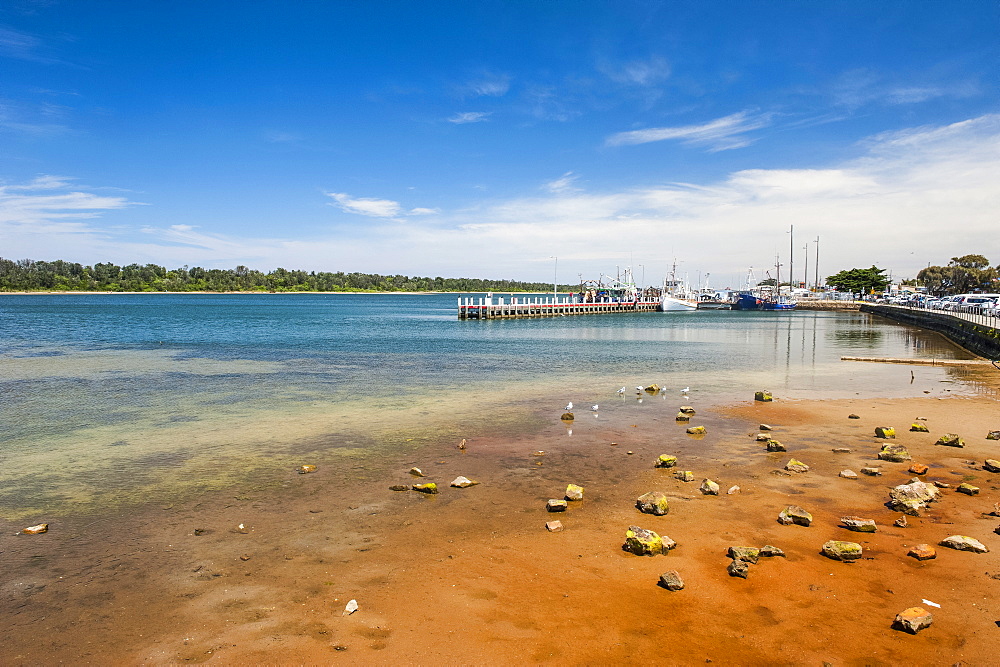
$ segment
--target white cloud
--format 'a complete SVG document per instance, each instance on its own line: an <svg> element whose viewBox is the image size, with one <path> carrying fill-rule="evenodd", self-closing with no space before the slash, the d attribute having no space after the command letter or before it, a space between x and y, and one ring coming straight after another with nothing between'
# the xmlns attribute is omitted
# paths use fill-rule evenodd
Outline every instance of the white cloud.
<svg viewBox="0 0 1000 667"><path fill-rule="evenodd" d="M400 203L391 200L368 198L353 198L343 193L325 193L337 203L333 204L345 212L373 217L386 218L393 218L399 215L401 211Z"/></svg>
<svg viewBox="0 0 1000 667"><path fill-rule="evenodd" d="M483 96L500 97L506 94L510 88L510 76L503 74L494 74L490 73L477 80L470 82L466 87L468 91L477 96Z"/></svg>
<svg viewBox="0 0 1000 667"><path fill-rule="evenodd" d="M587 192L572 190L575 174L567 172L535 196L481 201L458 211L407 208L395 201L330 195L343 210L384 219L380 225L338 225L336 232L309 237L246 238L217 232L206 222L189 218L149 229L138 241L101 222L101 216L132 204L121 197L99 197L78 187L43 189L42 183L65 184L68 179L41 176L37 183L0 187L0 230L5 256L84 261L153 262L170 266L182 265L276 267L432 275L504 277L550 281L553 255L559 255L559 280L575 280L578 272L589 278L632 262L643 265L648 283L665 274L674 255L693 281L697 271L711 272L714 287L738 282L749 266L769 266L777 253L787 268L788 226L795 225L796 274L803 272L802 245L821 236L821 276L847 268L876 264L899 276L913 276L921 267L974 251L1000 263L1000 236L996 234L1000 195L994 174L1000 173L1000 115L991 115L942 126L918 127L874 136L854 146L854 158L813 168L739 169L716 181L699 183L648 183L594 192L590 173Z"/></svg>
<svg viewBox="0 0 1000 667"><path fill-rule="evenodd" d="M752 143L752 139L743 135L750 131L762 128L771 124L772 115L768 113L753 114L748 111L743 111L698 125L654 128L617 133L608 137L605 144L610 146L633 145L673 139L689 145L707 146L713 152L744 147Z"/></svg>
<svg viewBox="0 0 1000 667"><path fill-rule="evenodd" d="M460 112L448 118L448 122L459 124L474 123L487 121L492 112Z"/></svg>
<svg viewBox="0 0 1000 667"><path fill-rule="evenodd" d="M599 67L609 78L618 83L639 86L650 86L659 84L669 78L671 71L669 64L661 57L655 56L645 60L636 60L616 66L604 64Z"/></svg>
<svg viewBox="0 0 1000 667"><path fill-rule="evenodd" d="M552 193L559 194L572 192L576 192L579 190L573 186L574 182L580 178L571 171L565 173L559 178L545 184L545 189Z"/></svg>

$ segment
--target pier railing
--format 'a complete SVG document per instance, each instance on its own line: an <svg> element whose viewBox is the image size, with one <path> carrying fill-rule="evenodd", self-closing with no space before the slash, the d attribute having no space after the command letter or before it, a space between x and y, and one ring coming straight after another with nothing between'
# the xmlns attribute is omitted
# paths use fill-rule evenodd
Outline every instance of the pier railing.
<svg viewBox="0 0 1000 667"><path fill-rule="evenodd" d="M615 313L652 312L659 310L659 301L641 301L631 302L603 301L582 303L569 297L562 299L555 297L502 297L488 296L484 297L458 297L458 319L501 319Z"/></svg>

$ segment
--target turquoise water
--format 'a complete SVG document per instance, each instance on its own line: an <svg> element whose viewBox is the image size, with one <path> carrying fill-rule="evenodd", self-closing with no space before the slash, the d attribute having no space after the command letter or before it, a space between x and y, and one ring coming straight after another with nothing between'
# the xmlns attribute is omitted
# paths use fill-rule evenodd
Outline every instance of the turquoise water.
<svg viewBox="0 0 1000 667"><path fill-rule="evenodd" d="M786 398L919 395L918 386L954 380L954 370L915 367L917 385L910 380L910 367L840 362L840 356L949 357L965 355L938 336L855 313L808 312L778 313L711 311L693 313L600 315L499 321L458 321L454 295L337 295L315 294L241 295L93 295L0 295L0 516L14 516L27 511L133 500L161 491L221 487L270 467L286 465L304 452L327 451L335 440L341 455L365 459L398 442L404 430L423 438L455 432L456 424L479 422L510 427L510 410L545 404L557 412L567 400L608 405L600 418L614 419L618 387L657 383L676 390L687 385L701 404L737 400L762 387Z"/></svg>

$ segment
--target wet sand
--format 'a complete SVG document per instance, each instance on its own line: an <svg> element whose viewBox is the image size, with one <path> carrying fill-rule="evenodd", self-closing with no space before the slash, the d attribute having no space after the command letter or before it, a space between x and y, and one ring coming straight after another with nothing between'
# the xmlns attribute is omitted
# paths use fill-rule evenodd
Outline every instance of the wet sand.
<svg viewBox="0 0 1000 667"><path fill-rule="evenodd" d="M480 433L470 421L466 451L443 441L367 464L310 457L318 472L301 475L292 470L223 492L206 493L185 503L152 505L123 515L53 518L48 534L14 536L24 525L0 521L4 575L0 588L0 659L5 664L176 664L208 661L223 664L511 664L515 663L810 664L993 664L1000 619L1000 537L993 504L1000 502L1000 476L982 470L984 458L1000 458L1000 443L984 437L1000 426L997 400L991 397L786 401L744 402L716 409L673 398L641 411L609 408L597 418L579 409L571 437L556 411L525 403L524 412L544 425L516 438ZM924 479L977 484L982 492L972 498L945 488L941 500L903 529L892 525L902 515L885 507L888 489L912 478L907 463L878 462L875 426L893 426L914 460L932 466ZM745 580L727 575L727 547L768 544L784 549L787 558L762 558ZM679 546L666 556L638 557L621 549L630 524L674 538ZM919 562L905 554L915 543L933 544L954 533L976 537L992 550L984 555L939 548L936 560ZM934 614L934 625L914 636L890 628L895 613L922 605ZM866 552L859 563L833 562L818 553L830 538L860 542ZM656 489L670 496L671 511L661 518L635 510L637 496ZM546 499L562 497L569 482L585 486L585 498L560 515L545 512ZM673 418L682 402L699 408L690 425L706 425L707 436L689 437ZM678 469L694 471L696 482L684 483L652 464L661 452L678 455ZM776 515L790 503L812 512L813 526L779 525ZM789 452L769 454L753 437L762 421ZM875 519L875 534L853 533L839 524L845 514ZM439 495L389 491L389 485L437 481ZM660 573L677 569L686 589L673 593L656 586ZM839 471L880 464L883 477L838 478ZM944 432L959 433L967 444L962 450L932 444ZM706 476L720 483L723 496L702 496L697 487ZM812 467L801 475L780 470L792 456ZM459 474L482 482L466 490L446 486ZM907 432L916 417L925 417L930 433ZM549 534L543 524L560 519L566 530ZM351 598L360 604L353 616L342 613ZM426 480L406 473L412 465L424 469Z"/></svg>

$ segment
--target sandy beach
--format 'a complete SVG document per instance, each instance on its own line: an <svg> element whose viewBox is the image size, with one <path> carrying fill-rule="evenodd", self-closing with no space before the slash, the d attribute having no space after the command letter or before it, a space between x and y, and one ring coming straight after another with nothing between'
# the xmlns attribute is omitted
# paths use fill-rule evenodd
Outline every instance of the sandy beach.
<svg viewBox="0 0 1000 667"><path fill-rule="evenodd" d="M210 661L225 664L490 664L537 663L604 664L642 661L666 664L990 664L1000 616L995 590L1000 585L998 475L983 470L984 459L998 457L1000 443L985 438L1000 422L993 397L783 401L779 395L773 403L746 402L697 412L690 423L707 427L705 436L688 436L672 402L621 421L580 422L571 438L557 411L535 411L544 426L514 439L469 430L468 445L441 441L373 464L333 465L311 458L314 474L287 473L253 486L205 495L190 503L147 508L124 515L56 519L44 535L13 535L24 526L4 522L1 546L9 581L2 590L4 663L172 664ZM931 466L922 479L946 483L941 499L901 528L892 524L903 515L886 507L889 488L915 477L906 470L915 462ZM678 546L667 555L637 556L622 550L626 531L633 524L675 539ZM988 554L961 552L937 546L937 558L921 562L906 555L911 547L957 534L972 536L991 548ZM744 579L728 575L728 547L769 545L782 549L787 557L761 558ZM879 462L877 426L893 426L913 462ZM915 605L933 612L933 624L915 636L892 628L894 615ZM859 542L865 551L861 560L843 564L820 555L822 544L831 539ZM639 495L661 490L671 501L667 516L642 515L634 505ZM559 515L546 512L546 499L563 497L569 482L585 487L584 498ZM810 527L778 524L778 512L794 503L814 516ZM877 533L853 533L839 521L850 514L876 520ZM769 453L754 437L765 422L788 453ZM430 481L441 486L438 495L390 491L389 486ZM673 592L658 586L658 576L669 569L680 573L686 588ZM878 465L883 475L844 479L839 471ZM967 445L960 449L933 444L944 432L958 433ZM722 495L704 496L697 488L705 477L719 482ZM659 454L677 455L677 469L654 469ZM787 473L782 467L793 457L811 466L806 473ZM459 474L481 482L465 490L447 486ZM980 487L975 497L955 493L962 480ZM676 480L675 470L692 470L695 482ZM545 522L560 519L565 530L548 533ZM919 416L930 433L907 431ZM427 474L422 480L407 473L415 465ZM343 614L353 598L359 611Z"/></svg>

